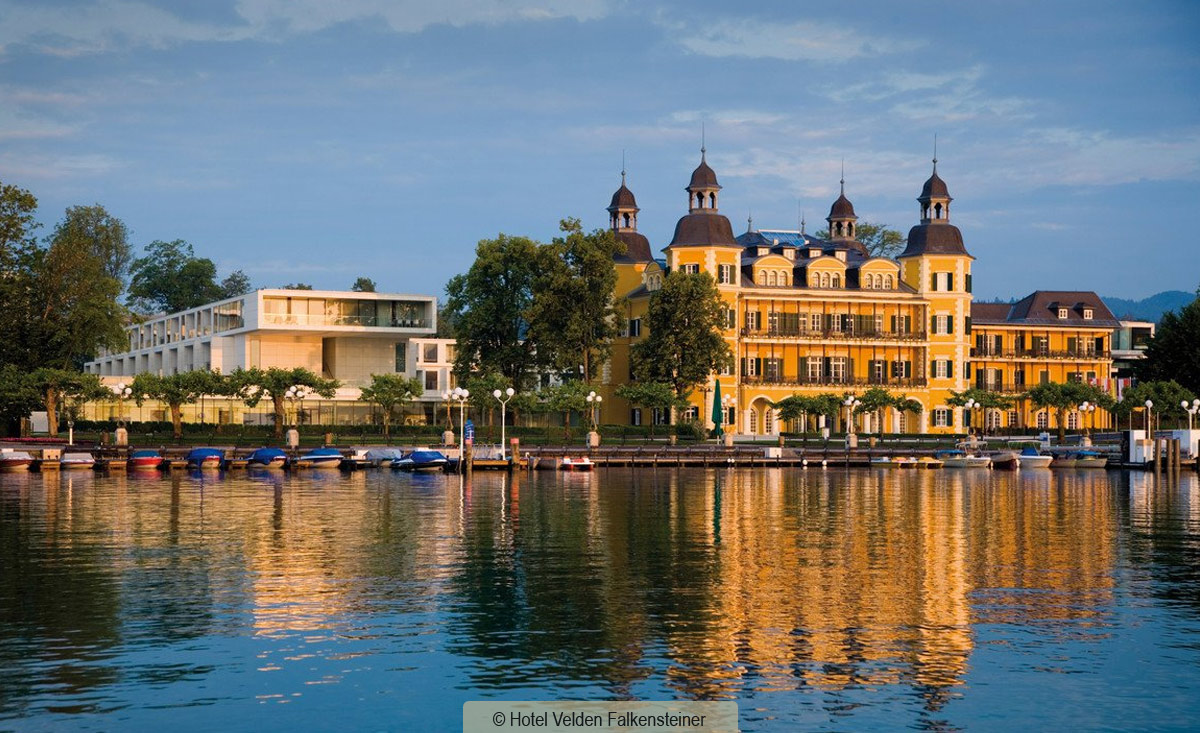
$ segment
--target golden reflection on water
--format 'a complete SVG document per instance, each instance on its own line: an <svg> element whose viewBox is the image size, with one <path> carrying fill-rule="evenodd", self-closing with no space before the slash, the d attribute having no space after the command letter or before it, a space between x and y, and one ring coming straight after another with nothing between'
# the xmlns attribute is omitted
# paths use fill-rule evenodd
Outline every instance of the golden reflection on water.
<svg viewBox="0 0 1200 733"><path fill-rule="evenodd" d="M267 674L317 658L342 662L409 644L407 637L440 633L449 652L478 661L465 671L473 686L537 685L552 677L597 680L616 697L635 697L640 683L657 675L680 696L703 699L741 697L748 691L845 690L909 686L937 711L965 685L981 624L1020 625L1054 637L1104 632L1122 557L1122 531L1151 533L1165 524L1194 538L1200 534L1200 481L1134 473L1078 471L718 470L400 477L381 472L317 473L299 478L268 472L241 477L71 474L5 477L3 502L29 526L22 551L97 552L95 572L115 579L97 640L122 635L122 611L157 595L169 604L160 621L202 634L220 630L264 640L253 668ZM306 678L309 684L337 683L343 673L322 669ZM298 691L279 689L262 698L285 701ZM348 651L345 640L368 643Z"/></svg>

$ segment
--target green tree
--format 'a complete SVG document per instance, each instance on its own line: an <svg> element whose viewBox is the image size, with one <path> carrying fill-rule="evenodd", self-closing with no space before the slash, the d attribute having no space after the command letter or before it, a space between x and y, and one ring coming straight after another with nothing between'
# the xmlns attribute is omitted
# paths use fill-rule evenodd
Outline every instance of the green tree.
<svg viewBox="0 0 1200 733"><path fill-rule="evenodd" d="M241 270L235 270L222 280L219 287L221 299L231 298L249 293L253 291L253 286L248 276Z"/></svg>
<svg viewBox="0 0 1200 733"><path fill-rule="evenodd" d="M1153 414L1160 418L1165 417L1175 419L1178 425L1182 426L1186 420L1187 414L1180 402L1191 403L1196 397L1195 392L1184 387L1174 380L1140 382L1124 391L1121 401L1114 406L1113 412L1122 417L1129 418L1134 411L1143 410L1146 400L1151 400L1153 404Z"/></svg>
<svg viewBox="0 0 1200 733"><path fill-rule="evenodd" d="M355 292L367 292L372 293L376 292L376 285L375 281L367 277L358 277L351 287L351 290Z"/></svg>
<svg viewBox="0 0 1200 733"><path fill-rule="evenodd" d="M855 409L856 414L872 413L879 427L879 434L884 433L883 426L885 422L883 418L884 410L895 405L896 397L883 387L872 387L857 397L859 404Z"/></svg>
<svg viewBox="0 0 1200 733"><path fill-rule="evenodd" d="M38 394L42 408L46 410L48 421L48 433L50 437L58 437L60 408L91 401L112 397L110 390L102 385L98 376L72 370L44 367L35 370L28 376L28 382Z"/></svg>
<svg viewBox="0 0 1200 733"><path fill-rule="evenodd" d="M134 310L141 313L175 312L192 308L226 297L222 285L217 283L217 268L211 259L195 257L192 245L181 239L168 242L157 240L146 246L143 256L133 261L126 303Z"/></svg>
<svg viewBox="0 0 1200 733"><path fill-rule="evenodd" d="M907 243L907 238L897 230L889 228L887 224L858 221L856 228L856 239L865 246L869 254L874 257L894 258L901 253ZM823 239L829 239L829 231L825 229L817 232L814 236Z"/></svg>
<svg viewBox="0 0 1200 733"><path fill-rule="evenodd" d="M1066 422L1066 415L1068 411L1076 409L1081 403L1088 402L1105 409L1111 408L1115 402L1108 394L1099 388L1083 382L1051 383L1038 384L1024 395L1030 400L1036 409L1049 408L1056 410L1059 442L1065 440Z"/></svg>
<svg viewBox="0 0 1200 733"><path fill-rule="evenodd" d="M168 405L175 439L182 437L182 405L196 403L202 396L219 394L223 391L221 386L222 378L218 373L207 370L196 370L160 376L147 372L136 375L130 385L136 404L140 407L146 399L156 400Z"/></svg>
<svg viewBox="0 0 1200 733"><path fill-rule="evenodd" d="M1178 311L1170 311L1164 314L1145 352L1146 358L1138 364L1137 372L1140 379L1147 381L1176 381L1183 387L1195 393L1200 393L1200 297Z"/></svg>
<svg viewBox="0 0 1200 733"><path fill-rule="evenodd" d="M340 383L336 380L326 379L303 367L288 369L273 367L266 369L252 367L248 369L239 369L229 375L232 385L236 386L237 392L247 406L254 407L263 399L270 399L273 405L274 417L274 434L276 438L282 437L284 424L286 419L286 395L289 388L294 386L303 387L322 398L333 398Z"/></svg>
<svg viewBox="0 0 1200 733"><path fill-rule="evenodd" d="M564 428L564 439L570 441L570 429L572 412L582 412L588 407L587 396L590 390L587 384L577 380L572 380L543 390L548 407L552 411L562 413Z"/></svg>
<svg viewBox="0 0 1200 733"><path fill-rule="evenodd" d="M455 325L457 347L454 371L463 383L471 371L501 373L518 391L525 387L539 362L536 339L530 337L528 315L533 298L533 288L538 269L538 243L530 239L501 234L495 239L481 240L476 247L476 257L468 272L453 277L446 286L447 308Z"/></svg>
<svg viewBox="0 0 1200 733"><path fill-rule="evenodd" d="M499 403L493 394L496 389L503 391L513 386L502 374L494 373L478 374L472 375L463 386L469 391L469 402L477 415L487 414L487 423L495 426L494 411L499 408Z"/></svg>
<svg viewBox="0 0 1200 733"><path fill-rule="evenodd" d="M43 404L43 399L28 372L13 365L0 365L0 436L19 436L20 421Z"/></svg>
<svg viewBox="0 0 1200 733"><path fill-rule="evenodd" d="M49 239L46 247L35 254L30 261L32 267L27 273L32 296L26 304L33 307L24 315L26 332L23 347L27 354L27 365L66 369L76 368L94 355L98 347L120 348L127 343L124 328L127 313L117 300L123 287L124 270L129 259L129 248L124 239L125 227L99 206L70 208Z"/></svg>
<svg viewBox="0 0 1200 733"><path fill-rule="evenodd" d="M615 391L616 396L626 400L633 406L653 409L674 411L688 404L686 394L682 399L676 396L674 389L670 384L659 382L634 382L617 387ZM652 418L649 422L651 437L654 433L654 421Z"/></svg>
<svg viewBox="0 0 1200 733"><path fill-rule="evenodd" d="M721 332L725 322L725 306L714 281L708 273L687 273L675 271L666 277L661 288L651 295L648 313L648 337L633 346L634 373L639 381L659 382L671 385L677 397L681 399L714 372L732 364L732 353Z"/></svg>
<svg viewBox="0 0 1200 733"><path fill-rule="evenodd" d="M303 283L291 283L282 285L280 289L291 290L310 291L314 289L311 284Z"/></svg>
<svg viewBox="0 0 1200 733"><path fill-rule="evenodd" d="M1015 398L996 392L979 388L970 388L961 392L951 391L952 396L946 400L946 404L962 407L966 405L969 401L973 400L976 407L983 409L985 413L989 410L1008 410L1016 403ZM982 427L986 431L986 416Z"/></svg>
<svg viewBox="0 0 1200 733"><path fill-rule="evenodd" d="M795 394L771 404L780 411L779 418L785 422L791 422L797 420L806 420L810 416L824 416L831 419L836 417L842 409L842 398L835 394L829 393L823 393L815 395L805 395ZM802 432L807 432L806 424Z"/></svg>
<svg viewBox="0 0 1200 733"><path fill-rule="evenodd" d="M617 276L613 258L625 251L625 246L611 230L598 229L585 234L579 219L569 218L560 222L560 230L565 234L539 249L539 272L536 278L528 316L530 331L538 345L540 354L548 363L561 370L581 369L582 380L590 385L595 366L604 362L611 353L611 342L619 333L614 294Z"/></svg>
<svg viewBox="0 0 1200 733"><path fill-rule="evenodd" d="M382 411L383 431L385 438L390 436L391 419L395 409L403 406L422 394L424 390L420 381L415 378L407 378L400 373L371 374L371 383L361 389L361 399L372 404L378 405Z"/></svg>

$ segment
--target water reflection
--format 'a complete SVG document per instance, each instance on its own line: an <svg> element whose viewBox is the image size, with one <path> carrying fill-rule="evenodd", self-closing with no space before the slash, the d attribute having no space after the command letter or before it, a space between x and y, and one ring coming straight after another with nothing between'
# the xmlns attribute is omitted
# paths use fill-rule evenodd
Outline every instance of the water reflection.
<svg viewBox="0 0 1200 733"><path fill-rule="evenodd" d="M943 729L971 723L968 711L989 705L997 691L972 686L980 665L1016 679L1109 674L1103 659L1129 632L1128 613L1159 601L1188 614L1166 626L1175 665L1183 647L1195 662L1199 590L1200 485L1195 478L1102 472L810 470L665 470L458 476L331 472L98 476L89 474L0 475L0 719L101 714L120 708L128 720L150 722L153 689L176 705L221 708L249 699L313 711L354 705L388 711L420 690L458 700L423 722L452 724L463 700L489 696L739 699L750 729L778 724L842 727L903 719L918 727ZM1194 690L1195 671L1181 681Z"/></svg>

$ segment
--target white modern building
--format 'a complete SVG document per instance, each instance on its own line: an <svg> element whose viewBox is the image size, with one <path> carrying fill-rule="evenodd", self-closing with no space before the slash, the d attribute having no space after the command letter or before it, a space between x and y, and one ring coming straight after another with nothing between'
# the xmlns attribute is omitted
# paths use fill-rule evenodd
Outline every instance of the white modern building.
<svg viewBox="0 0 1200 733"><path fill-rule="evenodd" d="M359 403L360 388L370 382L372 374L395 373L418 378L426 389L417 411L431 416L442 392L453 387L451 372L454 359L454 340L437 338L437 299L431 296L405 294L265 289L188 310L149 318L128 328L128 349L120 352L103 351L83 368L113 385L144 372L165 375L199 369L213 369L227 374L239 368L302 367L342 383L335 400L309 401L304 410L334 410L334 415L312 415L305 421L365 422L371 409ZM235 421L258 422L263 411L229 407L228 418Z"/></svg>

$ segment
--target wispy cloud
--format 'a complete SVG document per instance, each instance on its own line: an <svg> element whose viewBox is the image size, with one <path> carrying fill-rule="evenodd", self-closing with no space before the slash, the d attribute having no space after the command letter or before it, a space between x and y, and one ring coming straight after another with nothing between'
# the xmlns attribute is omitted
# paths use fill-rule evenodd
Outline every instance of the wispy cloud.
<svg viewBox="0 0 1200 733"><path fill-rule="evenodd" d="M670 29L678 44L689 51L705 56L720 57L769 58L794 61L839 62L911 51L925 45L922 41L864 34L858 28L808 21L781 23L755 19L706 18L703 25L688 21L660 20L661 24Z"/></svg>
<svg viewBox="0 0 1200 733"><path fill-rule="evenodd" d="M607 0L441 0L432 3L421 0L343 0L333 3L322 0L239 0L233 19L222 22L183 17L161 7L135 0L96 0L92 2L62 5L0 3L5 23L0 24L0 49L19 44L31 46L46 54L69 57L135 46L161 48L188 42L217 42L253 39L276 41L295 35L315 32L343 23L374 21L393 32L415 33L433 25L459 26L543 21L564 18L590 20L604 16L608 12Z"/></svg>
<svg viewBox="0 0 1200 733"><path fill-rule="evenodd" d="M70 180L100 176L121 167L118 160L104 154L75 154L53 155L37 154L25 155L11 152L0 155L0 169L13 180L31 181Z"/></svg>

